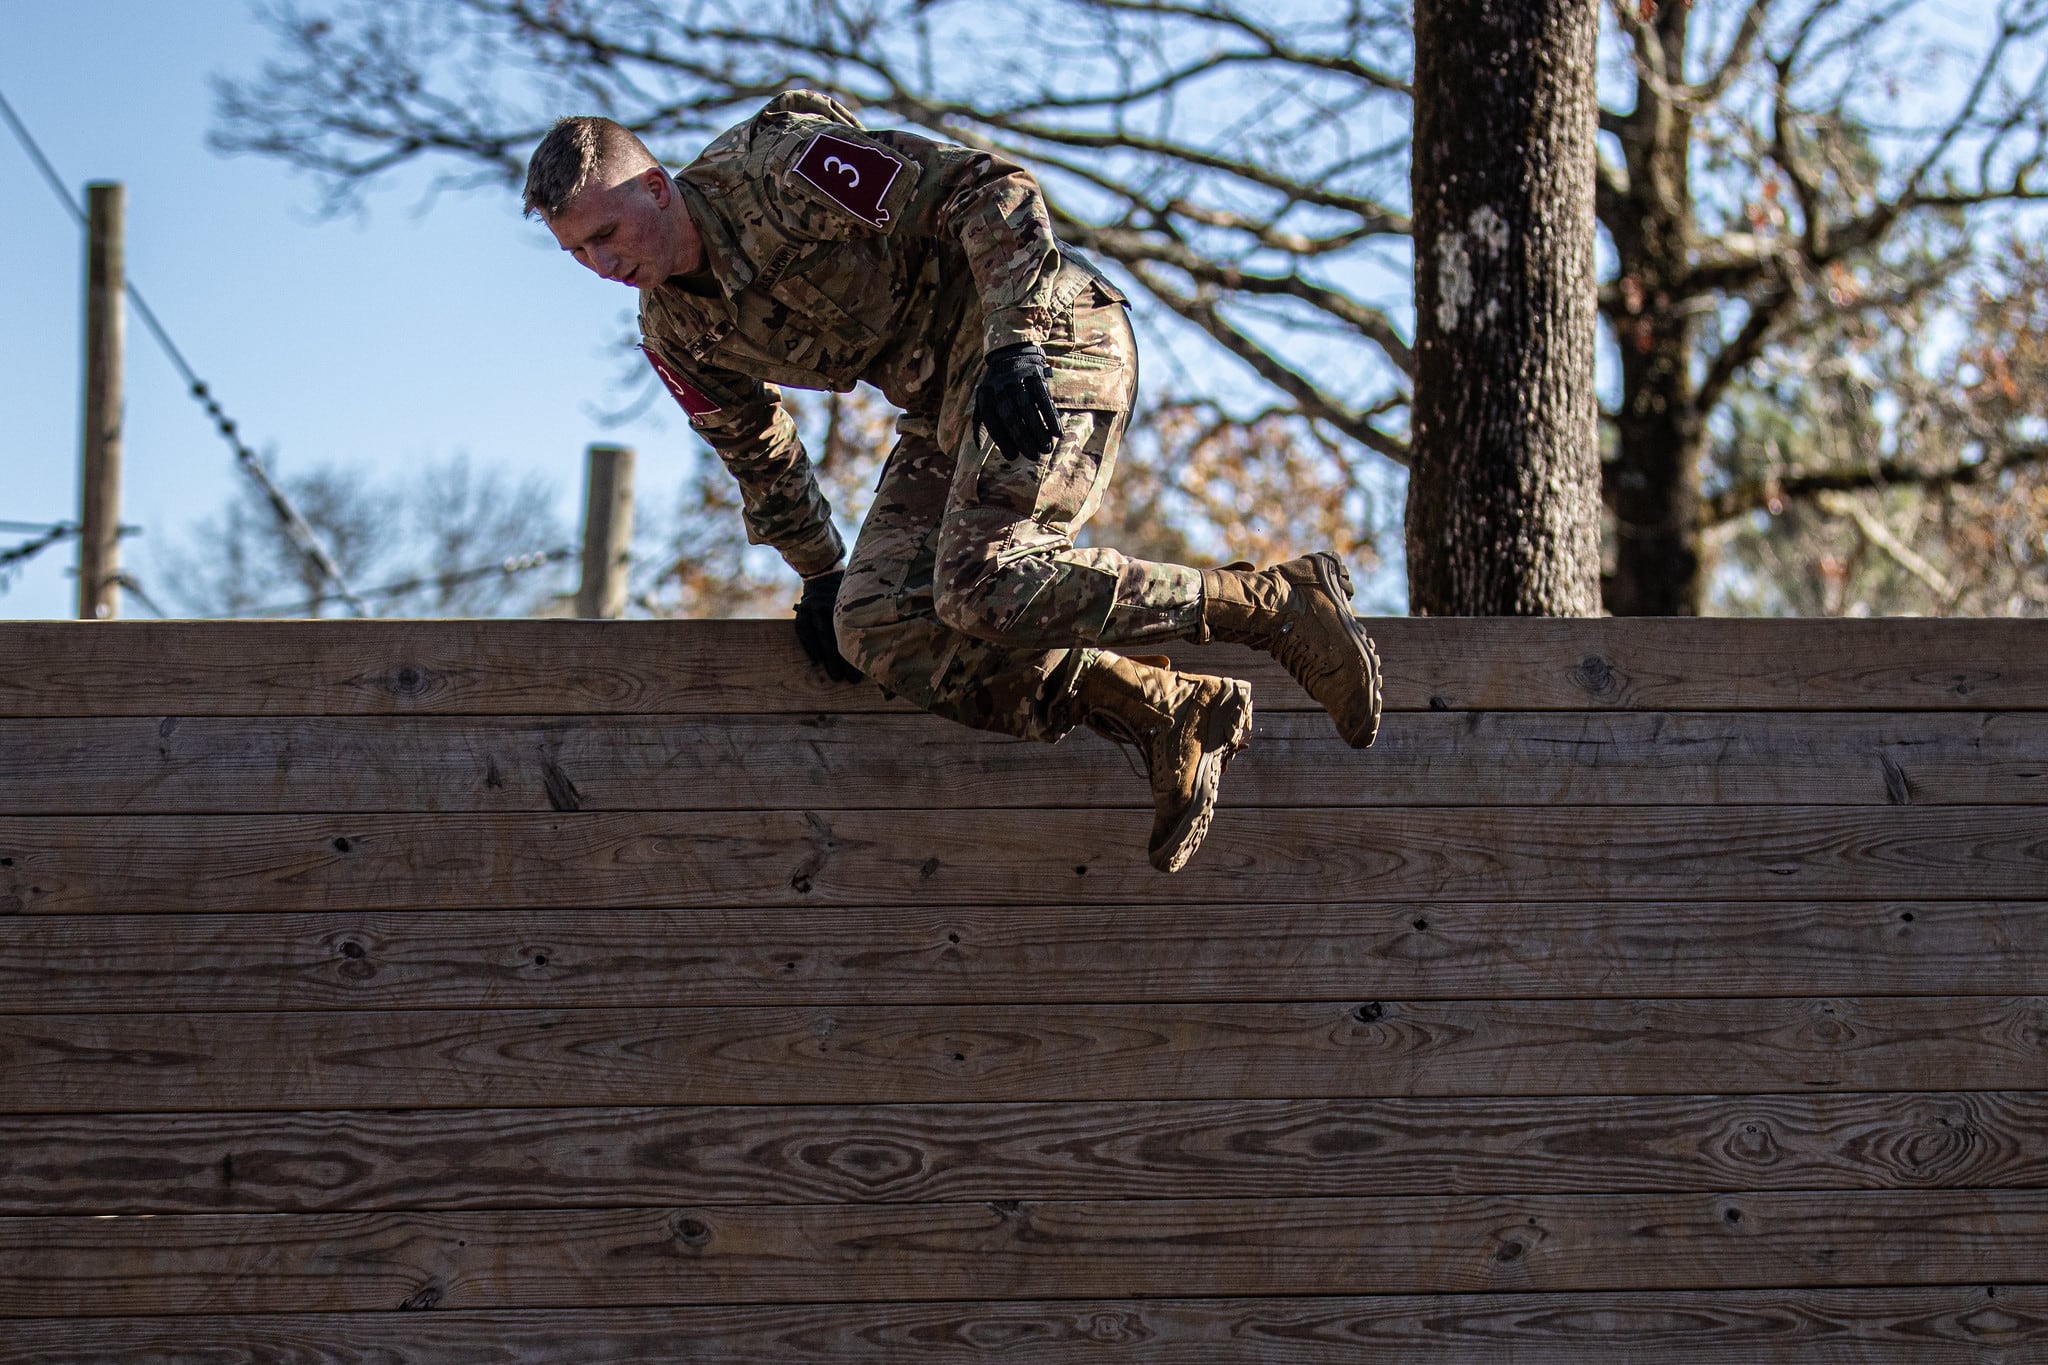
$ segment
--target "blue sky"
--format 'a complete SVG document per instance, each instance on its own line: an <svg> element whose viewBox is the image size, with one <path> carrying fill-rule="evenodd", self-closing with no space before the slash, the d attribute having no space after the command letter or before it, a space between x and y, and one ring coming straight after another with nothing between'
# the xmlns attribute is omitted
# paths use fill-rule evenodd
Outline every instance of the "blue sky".
<svg viewBox="0 0 2048 1365"><path fill-rule="evenodd" d="M204 145L212 114L209 75L256 67L271 45L242 0L70 0L59 6L0 0L0 87L79 198L88 179L127 184L129 272L189 359L275 470L288 475L327 462L358 464L396 479L421 462L464 453L516 476L533 471L553 484L565 528L579 520L584 446L619 440L640 449L638 483L649 510L672 502L696 438L659 414L624 427L601 427L591 409L613 394L634 296L576 271L510 195L443 195L428 214L418 183L380 188L363 219L318 221L312 184L267 159L219 156ZM0 520L46 522L78 517L83 237L10 135L0 127L0 252ZM123 544L124 566L161 599L161 550L225 504L243 476L164 356L130 315L123 520L144 530ZM75 549L67 543L31 560L0 596L0 617L61 617L75 613ZM23 538L0 531L0 547Z"/></svg>

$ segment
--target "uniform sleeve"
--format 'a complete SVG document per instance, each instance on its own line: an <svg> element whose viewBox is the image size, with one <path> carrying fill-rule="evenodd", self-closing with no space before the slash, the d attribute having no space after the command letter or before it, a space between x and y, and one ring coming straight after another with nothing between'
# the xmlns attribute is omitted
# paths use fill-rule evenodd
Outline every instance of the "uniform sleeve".
<svg viewBox="0 0 2048 1365"><path fill-rule="evenodd" d="M1020 342L1042 343L1052 327L1061 257L1043 194L1032 174L998 155L897 131L872 132L819 119L799 119L767 141L761 166L782 232L794 239L831 240L866 234L914 234L956 242L964 253L985 313L984 351Z"/></svg>
<svg viewBox="0 0 2048 1365"><path fill-rule="evenodd" d="M1052 327L1055 310L1051 299L1062 262L1041 188L1028 171L994 154L899 133L883 133L876 137L920 159L926 167L919 193L912 206L911 224L930 235L957 241L966 257L984 308L984 353L1015 343L1043 343Z"/></svg>
<svg viewBox="0 0 2048 1365"><path fill-rule="evenodd" d="M845 549L796 428L775 387L737 373L705 365L684 354L649 346L643 348L658 376L737 481L741 489L744 519L749 543L772 545L797 574L807 577L838 567Z"/></svg>

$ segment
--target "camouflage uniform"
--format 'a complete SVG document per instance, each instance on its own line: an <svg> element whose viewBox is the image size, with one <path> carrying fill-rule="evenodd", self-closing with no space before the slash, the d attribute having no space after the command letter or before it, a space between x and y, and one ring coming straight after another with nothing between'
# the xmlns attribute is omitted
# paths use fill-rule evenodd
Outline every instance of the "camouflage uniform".
<svg viewBox="0 0 2048 1365"><path fill-rule="evenodd" d="M1073 533L1099 506L1136 391L1137 355L1121 294L1084 259L1054 238L1041 194L1028 173L994 155L898 132L868 132L825 96L793 91L719 138L675 179L706 250L705 272L641 291L643 345L665 383L741 484L749 540L774 545L803 576L835 568L844 549L776 385L845 391L866 380L902 410L897 441L848 566L835 621L843 654L887 690L968 726L1052 740L1074 725L1070 693L1093 647L1183 639L1200 629L1201 576L1196 570L1073 545ZM1044 347L1063 432L1050 455L1007 458L972 420L985 351L1021 341Z"/></svg>

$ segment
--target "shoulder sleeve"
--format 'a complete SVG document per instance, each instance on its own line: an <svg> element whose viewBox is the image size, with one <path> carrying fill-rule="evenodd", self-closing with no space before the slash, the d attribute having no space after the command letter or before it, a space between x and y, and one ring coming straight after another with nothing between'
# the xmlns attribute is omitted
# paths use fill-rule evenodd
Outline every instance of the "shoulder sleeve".
<svg viewBox="0 0 2048 1365"><path fill-rule="evenodd" d="M646 344L641 347L663 384L740 485L748 542L773 546L796 573L808 577L839 565L845 547L794 423L780 401L780 391L753 378L698 362L687 353Z"/></svg>
<svg viewBox="0 0 2048 1365"><path fill-rule="evenodd" d="M783 233L794 239L828 241L866 235L897 234L923 175L923 165L861 128L813 116L763 118L752 149L753 170L765 204Z"/></svg>
<svg viewBox="0 0 2048 1365"><path fill-rule="evenodd" d="M984 350L1020 342L1043 342L1051 327L1062 258L1041 189L1028 171L997 155L897 131L871 132L822 118L793 115L764 121L755 147L764 196L784 234L795 239L838 240L865 234L910 234L956 241L966 256L985 315Z"/></svg>
<svg viewBox="0 0 2048 1365"><path fill-rule="evenodd" d="M1019 342L1043 343L1057 310L1054 294L1060 277L1061 254L1041 187L1028 171L995 153L944 143L902 132L875 133L873 137L917 162L923 169L919 191L909 209L916 231L958 242L966 257L985 313L984 350L991 350Z"/></svg>

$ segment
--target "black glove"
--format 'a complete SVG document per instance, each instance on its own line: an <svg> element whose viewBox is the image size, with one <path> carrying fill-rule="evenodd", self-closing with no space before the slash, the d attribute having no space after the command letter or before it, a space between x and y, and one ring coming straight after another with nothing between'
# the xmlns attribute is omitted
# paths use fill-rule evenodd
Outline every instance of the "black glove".
<svg viewBox="0 0 2048 1365"><path fill-rule="evenodd" d="M794 606L796 631L800 644L812 662L823 667L828 676L836 681L849 683L861 681L864 676L839 651L833 621L834 609L844 572L836 569L804 579L802 597Z"/></svg>
<svg viewBox="0 0 2048 1365"><path fill-rule="evenodd" d="M986 356L986 372L975 393L975 422L988 431L1004 454L1012 458L1041 455L1055 449L1060 433L1059 414L1048 385L1050 366L1043 351L1037 344L1021 343L999 348Z"/></svg>

